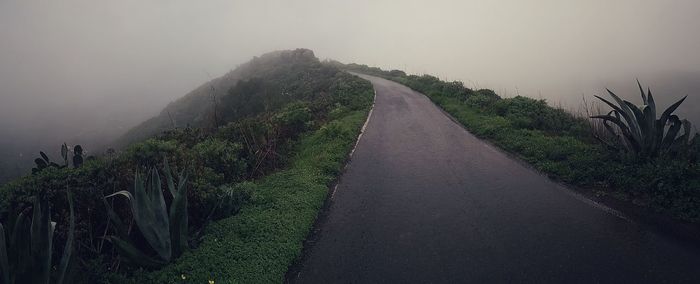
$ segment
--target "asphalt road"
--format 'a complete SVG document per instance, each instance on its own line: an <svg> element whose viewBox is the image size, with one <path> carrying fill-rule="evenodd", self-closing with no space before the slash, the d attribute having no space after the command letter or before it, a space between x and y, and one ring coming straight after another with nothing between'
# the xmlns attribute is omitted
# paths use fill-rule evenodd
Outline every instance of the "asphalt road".
<svg viewBox="0 0 700 284"><path fill-rule="evenodd" d="M521 283L700 283L700 252L697 248L649 231L590 202L514 160L495 148L479 140L452 121L424 96L396 83L374 77L363 76L372 82L377 93L373 114L333 197L327 216L321 224L318 239L307 251L299 272L291 282L304 283Z"/></svg>

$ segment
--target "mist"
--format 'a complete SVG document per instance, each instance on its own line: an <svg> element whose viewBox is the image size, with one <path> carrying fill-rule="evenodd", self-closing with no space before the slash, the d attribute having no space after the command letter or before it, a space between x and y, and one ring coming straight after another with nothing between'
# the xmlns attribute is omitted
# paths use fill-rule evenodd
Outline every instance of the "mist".
<svg viewBox="0 0 700 284"><path fill-rule="evenodd" d="M4 0L0 2L0 124L3 167L13 175L26 172L39 150L57 151L62 143L83 144L87 151L99 152L131 127L156 114L168 103L214 77L221 75L253 57L269 51L302 47L312 49L321 58L402 70L416 74L432 74L448 80L459 80L473 88L491 88L503 96L523 95L545 99L552 104L575 110L584 96L601 94L606 86L628 97L636 96L636 78L650 86L664 105L687 94L691 96L679 112L700 123L700 98L696 91L700 86L700 16L700 3L691 0L661 1L622 0L618 1L515 1L387 1L367 0L345 1L25 1Z"/></svg>

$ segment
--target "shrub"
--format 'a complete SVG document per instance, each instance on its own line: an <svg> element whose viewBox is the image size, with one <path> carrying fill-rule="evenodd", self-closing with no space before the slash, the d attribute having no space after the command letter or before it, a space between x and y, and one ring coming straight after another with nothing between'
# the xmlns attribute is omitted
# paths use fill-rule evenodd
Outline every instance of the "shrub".
<svg viewBox="0 0 700 284"><path fill-rule="evenodd" d="M576 118L572 115L563 110L550 107L545 100L538 100L520 96L503 99L497 101L491 106L491 110L496 114L507 118L512 121L514 126L518 128L543 130L552 133L564 132L565 133L578 135L585 132L585 121Z"/></svg>
<svg viewBox="0 0 700 284"><path fill-rule="evenodd" d="M471 95L466 97L465 102L468 105L480 109L484 109L491 106L499 100L500 98L494 94L492 95L482 92L484 90L480 90L475 92ZM489 91L491 90L486 90Z"/></svg>
<svg viewBox="0 0 700 284"><path fill-rule="evenodd" d="M285 139L291 139L296 138L296 136L310 128L313 117L307 104L302 102L295 102L287 105L273 116L272 123L276 125L278 129L279 136Z"/></svg>
<svg viewBox="0 0 700 284"><path fill-rule="evenodd" d="M197 159L202 162L205 167L211 168L214 172L223 174L226 181L237 181L245 177L247 170L247 164L245 160L241 159L241 152L243 148L241 144L215 138L209 138L195 145L192 149Z"/></svg>
<svg viewBox="0 0 700 284"><path fill-rule="evenodd" d="M247 181L244 182L226 186L221 186L218 191L219 193L218 203L211 220L217 220L234 215L241 209L243 205L253 197L257 188L257 184Z"/></svg>
<svg viewBox="0 0 700 284"><path fill-rule="evenodd" d="M168 156L172 155L178 151L178 144L172 140L149 139L143 142L135 144L129 147L126 152L126 159L130 159L136 162L139 166L146 167L156 165L161 161L163 156Z"/></svg>

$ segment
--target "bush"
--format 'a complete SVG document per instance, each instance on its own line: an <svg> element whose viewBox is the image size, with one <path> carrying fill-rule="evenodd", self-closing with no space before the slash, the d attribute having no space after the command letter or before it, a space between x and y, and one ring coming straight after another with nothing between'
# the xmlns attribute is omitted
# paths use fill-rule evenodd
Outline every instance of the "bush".
<svg viewBox="0 0 700 284"><path fill-rule="evenodd" d="M273 124L277 125L279 130L278 132L281 137L289 139L296 138L297 135L312 127L311 123L313 118L307 103L300 102L296 102L289 104L279 111L273 118Z"/></svg>
<svg viewBox="0 0 700 284"><path fill-rule="evenodd" d="M530 98L519 96L503 99L497 101L491 107L491 111L512 121L516 128L543 130L552 133L559 133L563 132L569 134L584 135L586 127L586 121L575 117L563 110L550 107L545 100L537 100Z"/></svg>
<svg viewBox="0 0 700 284"><path fill-rule="evenodd" d="M494 94L492 95L481 90L475 92L471 95L466 97L465 103L469 106L480 109L484 109L491 106L497 102L500 98ZM491 90L486 90L489 91Z"/></svg>
<svg viewBox="0 0 700 284"><path fill-rule="evenodd" d="M147 167L159 164L162 160L163 156L171 156L179 150L178 144L172 140L148 139L146 141L132 145L127 150L125 159L132 160L142 167Z"/></svg>
<svg viewBox="0 0 700 284"><path fill-rule="evenodd" d="M246 175L248 166L246 161L241 158L241 152L243 148L241 144L215 138L209 138L195 145L192 149L196 158L206 167L210 168L214 172L223 174L226 181L231 182L243 179Z"/></svg>
<svg viewBox="0 0 700 284"><path fill-rule="evenodd" d="M221 186L218 190L219 194L218 202L212 218L213 220L217 220L231 216L232 216L239 212L243 205L253 198L258 187L255 183L247 181L238 184Z"/></svg>

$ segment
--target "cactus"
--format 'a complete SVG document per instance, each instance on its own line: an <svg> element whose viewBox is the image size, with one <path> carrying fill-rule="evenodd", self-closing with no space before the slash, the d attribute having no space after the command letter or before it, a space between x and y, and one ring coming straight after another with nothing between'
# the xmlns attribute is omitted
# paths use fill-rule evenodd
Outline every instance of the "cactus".
<svg viewBox="0 0 700 284"><path fill-rule="evenodd" d="M640 108L632 103L621 99L611 91L607 90L611 97L616 101L617 105L601 97L595 96L611 107L612 111L605 115L597 115L590 118L603 120L605 128L616 137L619 137L621 143L626 151L640 157L655 157L667 153L678 153L690 147L699 140L697 133L692 139L690 135L691 123L685 119L681 120L678 116L672 114L686 98L684 97L666 109L657 120L656 115L656 105L651 92L648 88L646 95L638 80L637 81L644 105ZM616 125L618 129L614 129L609 123ZM682 127L683 133L679 135Z"/></svg>
<svg viewBox="0 0 700 284"><path fill-rule="evenodd" d="M83 159L82 154L83 156L83 150L81 146L79 145L75 145L73 149L74 154L73 159L73 164L74 168L79 168L83 163Z"/></svg>
<svg viewBox="0 0 700 284"><path fill-rule="evenodd" d="M51 279L55 279L57 283L70 283L68 276L68 271L73 259L72 254L73 250L75 219L71 192L67 191L70 211L70 221L67 241L59 265L52 277L52 241L56 223L50 221L50 209L48 199L41 193L35 197L31 221L24 212L18 215L12 233L6 234L3 226L0 223L0 281L4 284L27 283L49 283Z"/></svg>
<svg viewBox="0 0 700 284"><path fill-rule="evenodd" d="M36 167L32 169L32 173L35 174L46 168L51 167L62 168L65 166L61 166L55 163L50 161L49 157L42 151L40 151L40 158L36 158L34 161L36 165Z"/></svg>
<svg viewBox="0 0 700 284"><path fill-rule="evenodd" d="M61 146L61 156L64 162L63 166L51 161L47 155L42 151L40 151L40 157L34 160L36 167L32 168L32 173L35 174L39 172L48 167L63 168L68 167L68 154L69 150L67 144L63 143ZM83 164L82 152L82 148L79 144L74 147L74 154L73 161L74 167L78 167Z"/></svg>
<svg viewBox="0 0 700 284"><path fill-rule="evenodd" d="M64 166L68 166L68 148L66 143L64 143L61 147L61 155L64 161Z"/></svg>
<svg viewBox="0 0 700 284"><path fill-rule="evenodd" d="M188 227L186 177L183 170L180 174L176 185L174 181L171 170L166 159L164 163L164 168L168 190L172 196L172 201L168 210L164 201L160 175L155 167L150 170L150 176L145 180L137 173L135 179L133 192L123 190L104 197L124 196L130 201L132 215L136 224L146 241L155 252L157 256L153 257L142 251L128 241L124 233L120 233L120 236L112 236L108 237L121 255L137 265L153 268L159 267L180 256L187 248ZM105 202L110 218L115 225L123 224L110 206Z"/></svg>

